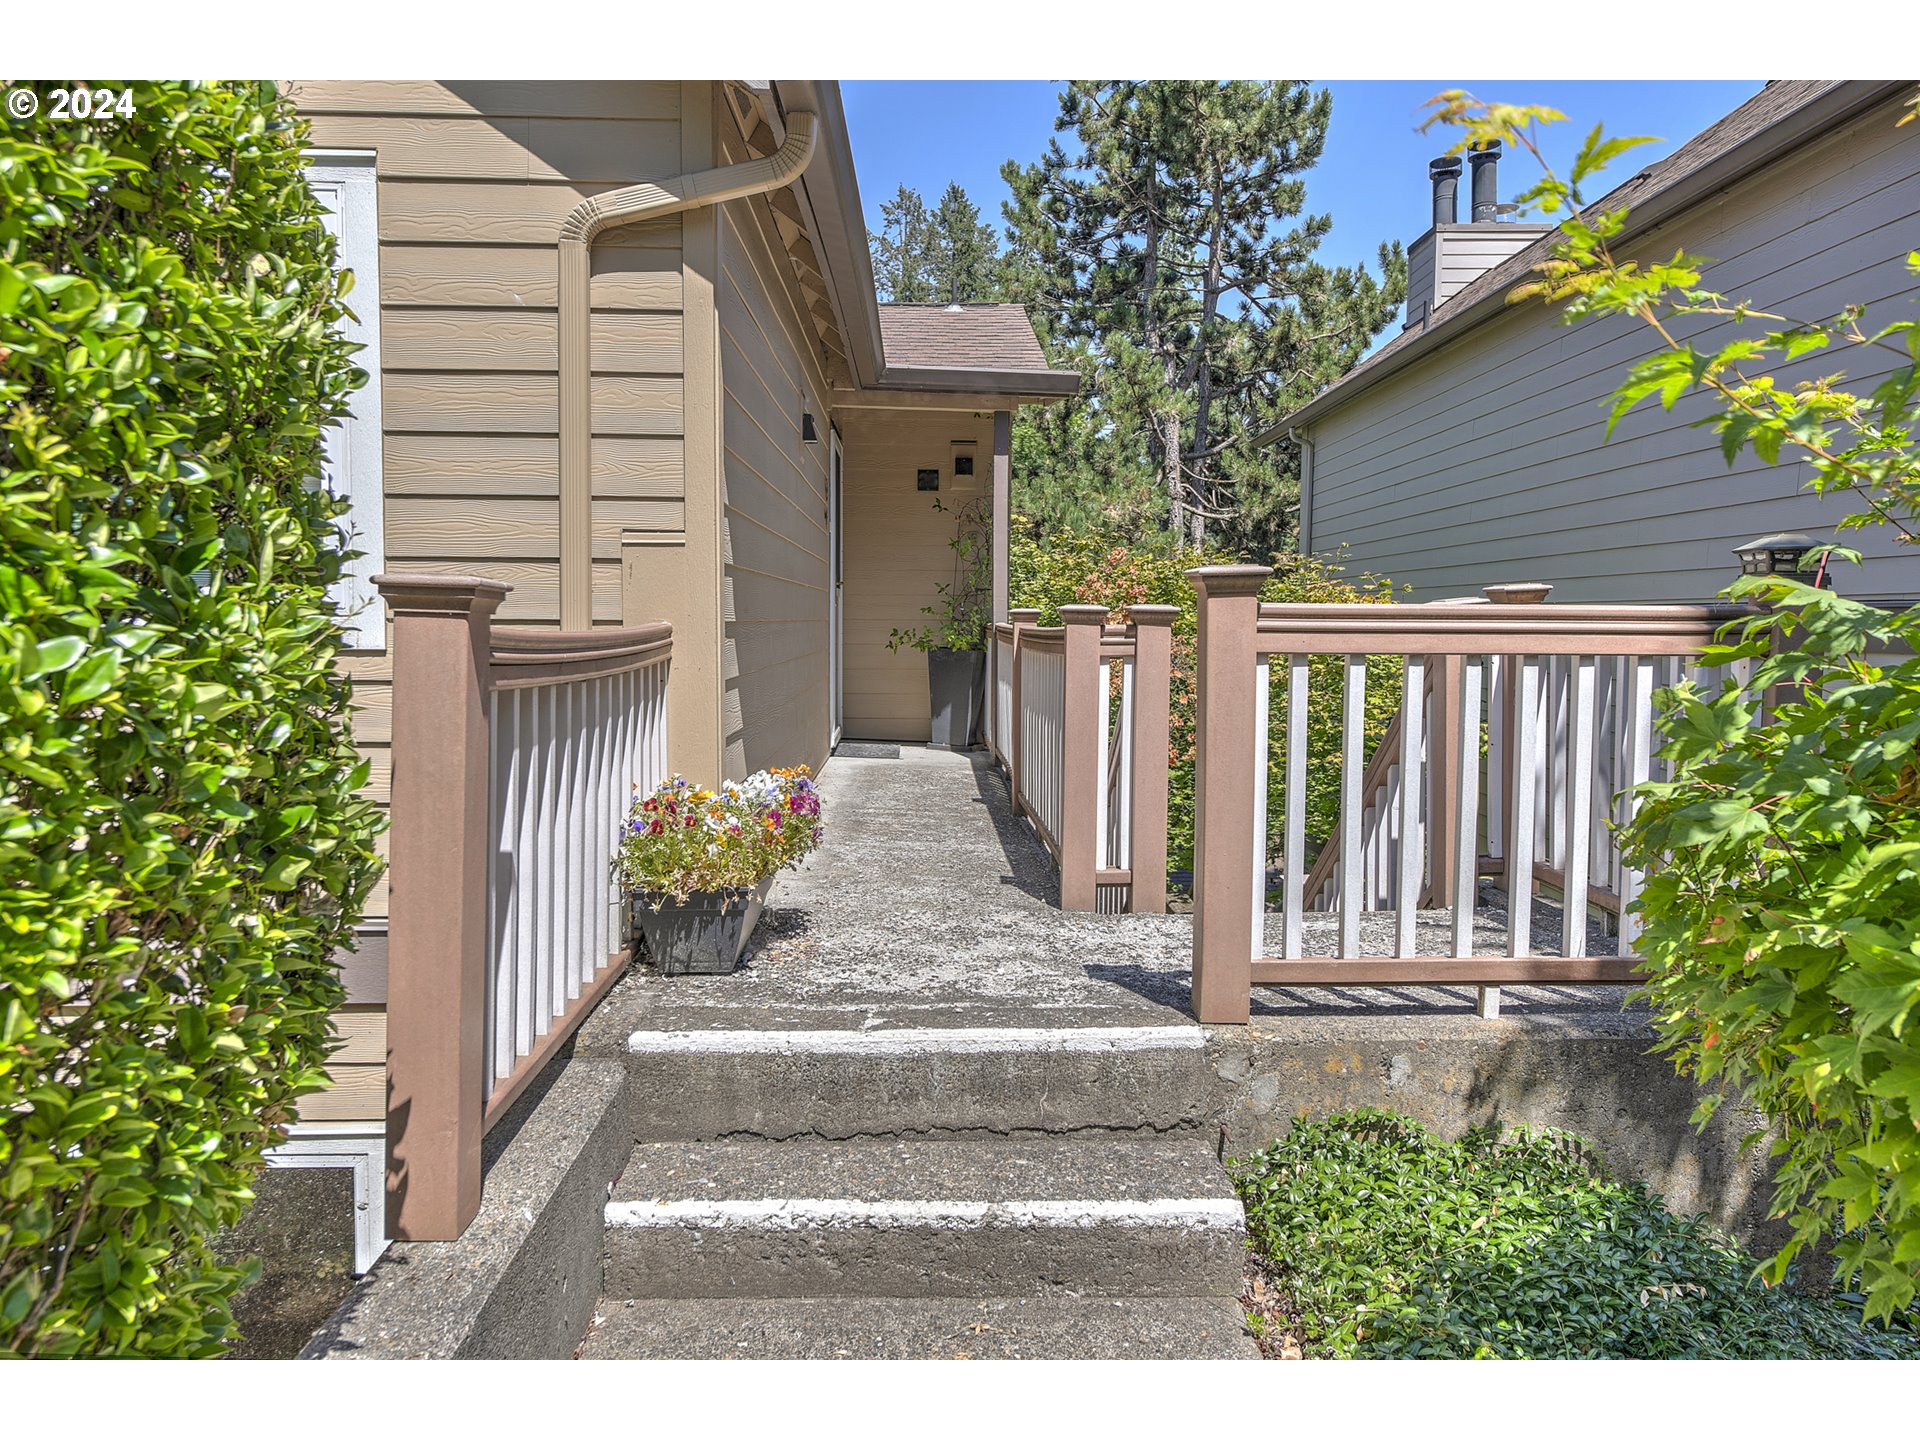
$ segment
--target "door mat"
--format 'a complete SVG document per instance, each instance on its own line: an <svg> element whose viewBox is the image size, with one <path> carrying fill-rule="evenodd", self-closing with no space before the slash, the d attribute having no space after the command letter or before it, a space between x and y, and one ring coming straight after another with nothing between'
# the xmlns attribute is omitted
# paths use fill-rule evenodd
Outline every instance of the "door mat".
<svg viewBox="0 0 1920 1440"><path fill-rule="evenodd" d="M900 746L894 743L847 741L835 747L833 755L851 758L895 760L900 758Z"/></svg>

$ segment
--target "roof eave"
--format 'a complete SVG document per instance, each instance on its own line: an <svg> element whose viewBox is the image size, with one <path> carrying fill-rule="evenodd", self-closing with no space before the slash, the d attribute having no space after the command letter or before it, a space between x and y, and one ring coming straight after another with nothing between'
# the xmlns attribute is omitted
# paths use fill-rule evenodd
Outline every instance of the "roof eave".
<svg viewBox="0 0 1920 1440"><path fill-rule="evenodd" d="M837 81L779 80L771 83L782 110L811 110L819 121L817 156L795 186L811 224L841 334L847 338L853 376L861 389L998 393L1054 401L1076 394L1081 386L1078 372L920 367L886 364L879 310L857 180Z"/></svg>
<svg viewBox="0 0 1920 1440"><path fill-rule="evenodd" d="M1735 184L1822 132L1904 91L1911 82L1852 81L1836 85L1704 165L1632 205L1622 239L1632 239L1659 226L1699 202ZM1354 371L1256 437L1255 446L1273 443L1309 425L1508 308L1506 287L1500 287L1436 323L1428 322L1414 340L1369 367Z"/></svg>
<svg viewBox="0 0 1920 1440"><path fill-rule="evenodd" d="M1078 372L1065 370L993 369L895 365L885 367L873 389L956 392L988 392L1050 400L1071 397L1081 389L1081 377Z"/></svg>

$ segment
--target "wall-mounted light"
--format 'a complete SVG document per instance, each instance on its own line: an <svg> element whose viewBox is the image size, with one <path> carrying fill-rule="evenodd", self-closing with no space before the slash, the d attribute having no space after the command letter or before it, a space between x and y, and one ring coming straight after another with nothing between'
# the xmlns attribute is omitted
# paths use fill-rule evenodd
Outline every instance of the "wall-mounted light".
<svg viewBox="0 0 1920 1440"><path fill-rule="evenodd" d="M819 438L814 415L810 412L804 412L802 419L802 440L809 445L818 443Z"/></svg>

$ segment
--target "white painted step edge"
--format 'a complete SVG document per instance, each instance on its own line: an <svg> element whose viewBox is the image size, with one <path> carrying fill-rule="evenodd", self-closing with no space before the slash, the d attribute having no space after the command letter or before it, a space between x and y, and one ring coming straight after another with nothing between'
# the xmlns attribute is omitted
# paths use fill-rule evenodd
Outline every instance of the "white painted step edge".
<svg viewBox="0 0 1920 1440"><path fill-rule="evenodd" d="M636 1032L626 1042L630 1055L701 1054L844 1055L851 1056L1022 1053L1099 1053L1205 1049L1205 1033L1195 1026L1162 1026L1158 1027L917 1029L872 1030Z"/></svg>
<svg viewBox="0 0 1920 1440"><path fill-rule="evenodd" d="M858 1201L843 1199L795 1199L723 1201L611 1202L605 1207L606 1225L623 1229L674 1228L783 1230L876 1228L1000 1229L1169 1228L1240 1231L1245 1223L1242 1207L1235 1199L1202 1197L1129 1200L1037 1200L994 1202L920 1201Z"/></svg>

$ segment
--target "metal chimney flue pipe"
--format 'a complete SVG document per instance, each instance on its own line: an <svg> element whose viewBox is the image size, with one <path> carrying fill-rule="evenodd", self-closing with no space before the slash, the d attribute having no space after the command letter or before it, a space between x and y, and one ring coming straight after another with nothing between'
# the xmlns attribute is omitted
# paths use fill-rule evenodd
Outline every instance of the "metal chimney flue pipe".
<svg viewBox="0 0 1920 1440"><path fill-rule="evenodd" d="M1497 165L1502 146L1500 141L1494 140L1472 150L1469 157L1472 166L1471 189L1471 218L1473 223L1492 223L1498 219L1498 196Z"/></svg>
<svg viewBox="0 0 1920 1440"><path fill-rule="evenodd" d="M1436 226L1457 223L1457 188L1463 165L1457 156L1442 156L1430 162L1429 171L1432 186L1433 222Z"/></svg>

